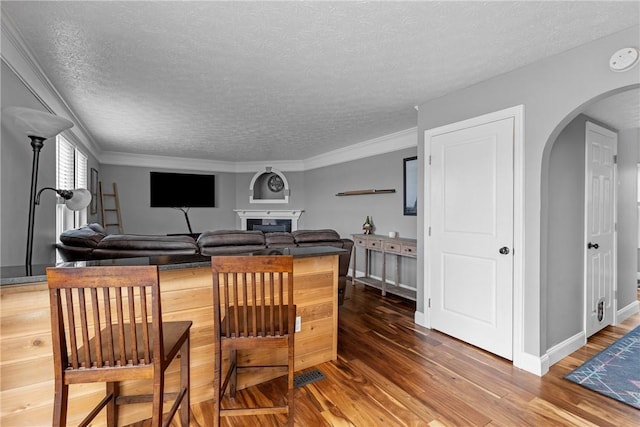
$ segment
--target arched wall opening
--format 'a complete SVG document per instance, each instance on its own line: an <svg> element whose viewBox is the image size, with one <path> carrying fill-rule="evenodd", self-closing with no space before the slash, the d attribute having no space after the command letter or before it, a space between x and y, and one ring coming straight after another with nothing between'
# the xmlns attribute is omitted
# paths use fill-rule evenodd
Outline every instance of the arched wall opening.
<svg viewBox="0 0 640 427"><path fill-rule="evenodd" d="M639 83L605 92L578 106L555 127L544 147L541 171L540 266L541 300L546 308L541 336L545 338L543 353L549 354L549 363L553 364L567 352L571 347L554 355L554 348L564 346L572 339L577 347L586 341L584 330L584 250L583 246L585 210L585 122L590 121L616 132L621 130L584 113L601 101L618 94L639 88ZM630 304L628 294L636 300L633 288L637 269L637 247L635 243L638 224L635 203L631 204L629 198L637 198L637 187L629 173L637 173L638 146L637 137L635 142L619 139L619 176L626 175L624 182L618 179L618 256L619 261L615 267L621 269L619 279L627 278L632 275L632 284L628 279L618 280L618 286L624 288L618 295L619 309Z"/></svg>

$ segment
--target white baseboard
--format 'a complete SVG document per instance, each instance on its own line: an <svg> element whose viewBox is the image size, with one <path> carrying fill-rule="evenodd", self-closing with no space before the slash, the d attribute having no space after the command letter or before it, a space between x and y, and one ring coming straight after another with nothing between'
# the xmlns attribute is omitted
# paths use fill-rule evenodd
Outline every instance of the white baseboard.
<svg viewBox="0 0 640 427"><path fill-rule="evenodd" d="M417 325L422 326L427 328L431 328L428 324L427 318L425 313L424 312L416 311L414 314L414 321Z"/></svg>
<svg viewBox="0 0 640 427"><path fill-rule="evenodd" d="M549 365L548 356L546 355L541 356L541 357L522 352L518 354L514 354L513 363L515 367L523 370L538 376L542 376L547 373L549 369Z"/></svg>
<svg viewBox="0 0 640 427"><path fill-rule="evenodd" d="M584 346L587 342L586 336L583 330L582 331L567 339L562 342L555 345L547 350L546 354L548 357L549 366L553 365L572 353L577 350Z"/></svg>
<svg viewBox="0 0 640 427"><path fill-rule="evenodd" d="M639 312L640 310L640 301L635 301L625 307L624 307L616 312L616 324L619 324L631 316Z"/></svg>

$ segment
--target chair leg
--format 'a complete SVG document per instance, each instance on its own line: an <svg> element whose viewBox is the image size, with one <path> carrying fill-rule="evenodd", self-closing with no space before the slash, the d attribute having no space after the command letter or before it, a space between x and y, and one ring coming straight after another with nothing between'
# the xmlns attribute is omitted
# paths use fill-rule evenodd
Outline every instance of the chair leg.
<svg viewBox="0 0 640 427"><path fill-rule="evenodd" d="M181 404L180 414L181 422L182 427L188 427L190 424L190 354L190 339L188 334L187 338L183 344L180 353L180 379L181 389L187 390L186 391Z"/></svg>
<svg viewBox="0 0 640 427"><path fill-rule="evenodd" d="M106 382L106 391L107 395L112 394L112 399L107 405L106 409L107 417L107 426L116 426L118 419L118 409L116 404L116 400L119 394L119 382Z"/></svg>
<svg viewBox="0 0 640 427"><path fill-rule="evenodd" d="M164 398L164 373L161 369L157 369L154 376L153 385L153 392L152 427L160 427L162 424L163 404Z"/></svg>
<svg viewBox="0 0 640 427"><path fill-rule="evenodd" d="M220 424L220 401L222 398L222 393L221 362L222 355L220 349L218 348L214 355L214 379L213 377L214 394L213 423L214 427L218 427Z"/></svg>
<svg viewBox="0 0 640 427"><path fill-rule="evenodd" d="M236 393L237 383L237 350L230 350L230 369L233 369L232 374L230 380L230 391L229 393L231 397L235 397Z"/></svg>
<svg viewBox="0 0 640 427"><path fill-rule="evenodd" d="M288 391L287 395L288 417L288 426L293 427L294 425L295 402L294 397L295 390L294 385L294 379L295 369L294 364L295 358L294 353L293 340L291 340L289 349L288 354Z"/></svg>
<svg viewBox="0 0 640 427"><path fill-rule="evenodd" d="M69 386L64 384L62 378L57 377L55 381L54 389L54 400L53 417L53 421L52 425L55 427L66 426L67 416L68 392Z"/></svg>

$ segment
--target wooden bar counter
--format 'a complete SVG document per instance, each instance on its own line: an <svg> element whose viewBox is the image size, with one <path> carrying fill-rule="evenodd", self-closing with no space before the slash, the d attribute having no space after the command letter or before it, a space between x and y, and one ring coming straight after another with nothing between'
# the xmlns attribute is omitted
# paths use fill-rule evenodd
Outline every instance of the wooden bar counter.
<svg viewBox="0 0 640 427"><path fill-rule="evenodd" d="M34 265L34 273L40 276L22 277L3 267L0 291L0 425L18 426L51 425L53 398L53 369L48 291L43 267L38 270ZM213 338L212 277L209 257L156 257L69 263L64 266L159 264L163 320L191 320L191 404L213 399ZM305 247L285 249L294 257L294 300L297 306L297 316L301 316L301 330L295 334L296 372L337 358L338 286L338 255L344 250L330 247ZM92 406L104 396L104 384L71 386L69 400L69 423L77 425ZM148 418L150 414L150 405L127 405L120 408L120 424L126 424ZM248 373L238 377L238 387L242 388L268 380L276 375ZM267 351L239 354L254 364L286 355ZM178 388L178 366L170 366L166 390L171 391ZM123 393L130 393L150 387L145 383L130 382L123 386ZM93 425L106 425L106 418L101 414ZM275 251L266 250L253 254L266 255ZM227 357L223 354L223 368L226 369Z"/></svg>

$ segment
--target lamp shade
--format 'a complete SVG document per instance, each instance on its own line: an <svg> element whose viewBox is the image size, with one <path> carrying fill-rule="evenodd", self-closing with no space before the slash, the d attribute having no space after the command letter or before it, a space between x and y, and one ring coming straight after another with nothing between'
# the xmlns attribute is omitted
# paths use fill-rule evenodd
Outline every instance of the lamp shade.
<svg viewBox="0 0 640 427"><path fill-rule="evenodd" d="M91 202L92 196L89 190L80 188L71 191L72 195L71 198L65 200L65 204L69 209L74 210L80 210L86 208L89 204Z"/></svg>
<svg viewBox="0 0 640 427"><path fill-rule="evenodd" d="M33 136L48 139L73 126L72 122L62 117L58 116L42 111L24 107L7 107L2 109L4 124L28 136Z"/></svg>

